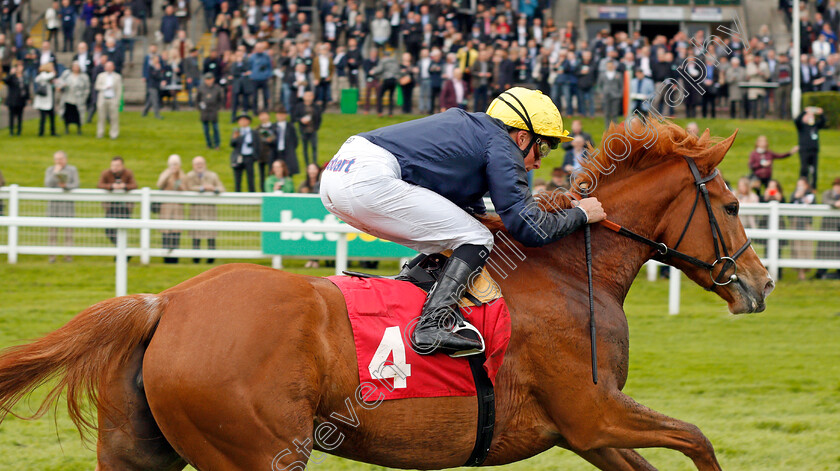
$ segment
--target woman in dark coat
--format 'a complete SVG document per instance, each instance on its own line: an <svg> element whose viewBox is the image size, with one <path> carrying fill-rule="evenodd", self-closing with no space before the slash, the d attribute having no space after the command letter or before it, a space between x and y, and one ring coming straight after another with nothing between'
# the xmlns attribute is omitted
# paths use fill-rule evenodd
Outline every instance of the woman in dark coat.
<svg viewBox="0 0 840 471"><path fill-rule="evenodd" d="M9 109L9 131L12 136L21 134L23 111L25 106L30 97L28 85L25 82L23 75L23 64L19 61L12 69L12 73L5 77L3 80L6 85L8 90L7 97L5 104ZM15 122L18 124L15 129Z"/></svg>

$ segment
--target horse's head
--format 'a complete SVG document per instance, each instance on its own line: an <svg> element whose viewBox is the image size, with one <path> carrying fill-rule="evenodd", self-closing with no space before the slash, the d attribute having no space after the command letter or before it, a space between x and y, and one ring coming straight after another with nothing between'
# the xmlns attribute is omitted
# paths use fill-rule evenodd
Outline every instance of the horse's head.
<svg viewBox="0 0 840 471"><path fill-rule="evenodd" d="M596 196L602 200L610 218L628 229L640 231L660 246L660 259L680 269L691 279L703 287L716 293L728 302L730 311L734 313L760 312L764 310L766 297L775 285L750 245L738 215L739 203L716 169L733 143L737 133L715 144L707 129L701 137L690 134L676 124L634 119L627 123L612 126L606 132L600 148L577 177L576 182L597 186Z"/></svg>
<svg viewBox="0 0 840 471"><path fill-rule="evenodd" d="M730 148L737 135L737 131L728 138L708 147L702 146L690 157L672 159L674 181L680 186L659 226L659 241L689 257L685 258L673 253L666 257L667 262L677 267L696 283L707 289L716 293L727 302L732 314L758 312L765 310L765 300L774 287L774 283L755 251L751 248L739 215L739 202L716 169ZM708 142L709 130L697 139L698 143Z"/></svg>

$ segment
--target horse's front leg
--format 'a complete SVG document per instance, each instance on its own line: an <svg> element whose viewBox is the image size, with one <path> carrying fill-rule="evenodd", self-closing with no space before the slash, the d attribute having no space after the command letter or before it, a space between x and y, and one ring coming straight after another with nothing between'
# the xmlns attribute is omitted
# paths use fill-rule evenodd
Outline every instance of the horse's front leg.
<svg viewBox="0 0 840 471"><path fill-rule="evenodd" d="M652 465L636 451L629 449L605 448L583 451L576 451L576 453L587 461L603 471L656 471L656 468Z"/></svg>
<svg viewBox="0 0 840 471"><path fill-rule="evenodd" d="M579 452L607 448L633 449L637 448L662 447L677 450L689 457L700 471L720 471L721 469L710 442L696 426L664 415L645 407L619 391L615 391L599 399L590 399L576 411L575 415L578 420L569 420L568 416L564 417L560 426L561 432L573 451Z"/></svg>

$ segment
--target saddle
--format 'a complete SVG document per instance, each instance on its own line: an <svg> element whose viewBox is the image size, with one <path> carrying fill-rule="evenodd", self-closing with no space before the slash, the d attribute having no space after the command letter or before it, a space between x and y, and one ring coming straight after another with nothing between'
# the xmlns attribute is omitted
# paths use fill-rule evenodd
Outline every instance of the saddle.
<svg viewBox="0 0 840 471"><path fill-rule="evenodd" d="M427 293L437 281L445 263L453 251L449 250L443 253L431 254L411 268L393 276L385 276L347 270L343 271L345 275L362 278L371 278L390 279L410 282ZM502 297L500 288L490 275L486 264L480 275L474 278L468 287L459 303L460 307L481 306Z"/></svg>

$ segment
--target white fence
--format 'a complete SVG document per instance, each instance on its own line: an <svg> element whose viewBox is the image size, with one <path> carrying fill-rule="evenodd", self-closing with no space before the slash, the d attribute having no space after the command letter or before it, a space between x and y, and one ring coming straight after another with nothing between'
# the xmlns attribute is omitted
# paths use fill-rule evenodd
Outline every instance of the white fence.
<svg viewBox="0 0 840 471"><path fill-rule="evenodd" d="M9 263L15 263L19 254L95 256L116 256L116 291L119 296L126 292L126 257L138 256L143 264L149 264L151 257L254 259L273 259L273 267L281 267L280 257L263 254L260 247L260 233L265 232L313 232L313 226L300 223L260 223L261 193L243 193L203 194L192 192L155 191L145 188L129 192L112 192L90 189L64 191L57 189L17 187L13 186L0 188L0 203L5 207L0 218L0 253L5 253ZM811 268L840 269L840 234L837 230L840 212L825 205L795 205L771 203L741 205L741 216L753 241L753 246L775 279L780 268ZM218 231L215 249L164 248L159 232L163 230L194 231ZM156 203L180 203L188 210L192 205L215 205L218 220L159 219L152 209ZM346 234L358 232L344 223L320 225L316 231L339 234L335 256L337 273L346 268L348 259ZM676 314L679 308L679 272L671 268L669 311ZM129 203L125 219L105 218L104 203ZM650 261L647 278L655 281L658 263ZM54 202L70 203L73 207L55 208ZM58 210L64 217L45 217ZM105 229L112 229L113 243L107 236ZM315 198L315 195L298 195L302 198Z"/></svg>

